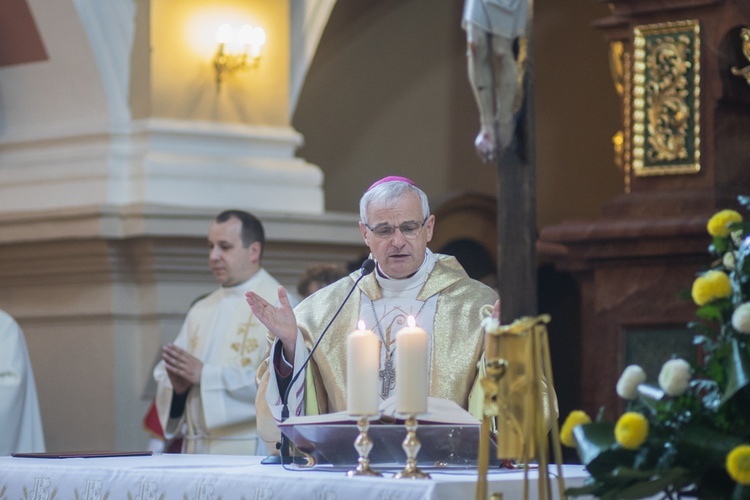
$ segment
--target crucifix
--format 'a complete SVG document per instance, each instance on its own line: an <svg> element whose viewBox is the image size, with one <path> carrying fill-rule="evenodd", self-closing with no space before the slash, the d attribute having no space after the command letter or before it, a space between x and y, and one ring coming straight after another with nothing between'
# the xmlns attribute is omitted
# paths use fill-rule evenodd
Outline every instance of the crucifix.
<svg viewBox="0 0 750 500"><path fill-rule="evenodd" d="M381 391L380 396L384 399L388 398L391 390L395 389L396 375L393 359L393 353L390 348L395 343L395 339L391 339L391 324L386 329L385 337L381 339L380 346L385 349L385 358L382 369L378 372L381 380Z"/></svg>
<svg viewBox="0 0 750 500"><path fill-rule="evenodd" d="M533 130L533 71L531 43L530 0L512 0L499 7L494 0L466 0L462 22L467 35L469 81L476 100L480 117L480 130L475 141L475 149L483 163L496 164L498 173L497 208L499 293L501 300L501 317L511 321L536 314L536 193Z"/></svg>

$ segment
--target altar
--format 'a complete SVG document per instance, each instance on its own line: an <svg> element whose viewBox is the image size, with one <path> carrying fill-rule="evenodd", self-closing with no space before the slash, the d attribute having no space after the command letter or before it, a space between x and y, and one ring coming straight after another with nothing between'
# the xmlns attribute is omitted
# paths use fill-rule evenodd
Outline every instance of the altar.
<svg viewBox="0 0 750 500"><path fill-rule="evenodd" d="M103 500L107 499L160 500L178 499L182 500L239 499L261 500L307 498L316 500L371 499L430 499L453 500L458 498L469 499L474 497L477 478L476 468L422 468L433 477L427 480L395 479L389 477L400 469L380 469L384 478L346 477L345 469L326 466L286 469L279 465L263 465L261 456L244 456L156 454L149 456L101 457L93 458L36 458L0 457L0 499L52 500L57 499ZM506 499L522 498L524 470L495 469L488 474L490 492L501 492ZM580 465L563 465L563 475L567 487L581 485L587 474ZM536 498L537 472L529 471L529 498ZM551 477L558 470L554 465L550 470ZM556 478L551 478L556 493Z"/></svg>

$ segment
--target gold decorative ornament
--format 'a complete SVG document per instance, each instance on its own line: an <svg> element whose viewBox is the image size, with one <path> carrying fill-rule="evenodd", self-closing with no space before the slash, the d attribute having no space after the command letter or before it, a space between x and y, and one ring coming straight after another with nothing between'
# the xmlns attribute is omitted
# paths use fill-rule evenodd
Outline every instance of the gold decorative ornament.
<svg viewBox="0 0 750 500"><path fill-rule="evenodd" d="M624 45L622 41L614 41L610 43L609 49L609 59L610 71L615 87L615 89L618 95L622 96L624 91L624 66L623 62L624 54Z"/></svg>
<svg viewBox="0 0 750 500"><path fill-rule="evenodd" d="M416 457L421 447L421 444L417 437L416 432L418 425L416 415L409 415L406 420L405 427L407 430L407 435L402 444L402 447L407 456L406 464L403 470L393 476L396 479L430 479L430 475L422 471L417 465Z"/></svg>
<svg viewBox="0 0 750 500"><path fill-rule="evenodd" d="M499 413L498 396L498 388L500 380L504 377L507 369L507 360L499 358L494 358L487 361L485 367L485 375L481 380L481 384L484 395L479 447L478 466L478 481L475 500L485 500L487 496L487 473L489 466L490 443L492 430L495 429L495 422ZM498 352L494 345L495 340L487 337L488 351L490 347L489 343L493 343L492 352Z"/></svg>
<svg viewBox="0 0 750 500"><path fill-rule="evenodd" d="M358 476L382 477L381 473L371 468L369 458L369 454L374 444L367 433L369 426L369 421L367 416L363 416L359 418L357 425L360 433L353 444L359 455L357 468L347 471L347 476L351 477Z"/></svg>
<svg viewBox="0 0 750 500"><path fill-rule="evenodd" d="M743 27L740 32L740 37L742 41L742 50L743 54L748 61L750 61L750 28L746 27ZM740 76L744 77L749 86L750 84L750 65L740 68L734 65L731 69L732 75Z"/></svg>
<svg viewBox="0 0 750 500"><path fill-rule="evenodd" d="M632 157L634 174L640 176L696 173L700 171L700 26L697 20L682 21L638 26L634 28L633 119L633 148Z"/></svg>
<svg viewBox="0 0 750 500"><path fill-rule="evenodd" d="M528 465L535 460L538 465L538 498L543 499L553 498L548 473L549 460L547 435L549 431L557 469L558 495L563 499L565 489L562 474L562 454L556 415L551 364L546 325L550 320L549 315L522 318L507 326L487 327L485 348L486 374L481 384L485 395L478 461L478 482L476 498L486 499L487 489L488 449L490 422L496 420L497 458L519 460L524 470L524 499L528 499Z"/></svg>
<svg viewBox="0 0 750 500"><path fill-rule="evenodd" d="M609 47L609 63L611 75L616 92L622 98L623 106L623 128L617 131L612 138L615 166L623 172L624 184L624 193L630 193L630 175L631 171L630 148L630 107L631 103L630 92L631 88L630 79L630 68L631 54L626 51L622 41L612 41Z"/></svg>
<svg viewBox="0 0 750 500"><path fill-rule="evenodd" d="M631 193L632 157L632 63L632 52L624 52L623 57L624 76L623 109L623 142L622 147L623 151L622 162L622 166L624 177L624 193Z"/></svg>
<svg viewBox="0 0 750 500"><path fill-rule="evenodd" d="M622 97L624 93L624 45L622 41L612 41L609 47L609 63L611 75L617 94ZM623 147L624 141L624 135L622 129L616 132L612 138L614 153L614 160L616 167L620 170L624 170L624 163L623 159L624 151Z"/></svg>
<svg viewBox="0 0 750 500"><path fill-rule="evenodd" d="M230 24L226 23L219 26L216 36L217 42L217 48L212 61L216 76L217 94L226 75L241 71L258 68L266 40L265 31L260 26L253 27L249 25L244 25L236 32Z"/></svg>

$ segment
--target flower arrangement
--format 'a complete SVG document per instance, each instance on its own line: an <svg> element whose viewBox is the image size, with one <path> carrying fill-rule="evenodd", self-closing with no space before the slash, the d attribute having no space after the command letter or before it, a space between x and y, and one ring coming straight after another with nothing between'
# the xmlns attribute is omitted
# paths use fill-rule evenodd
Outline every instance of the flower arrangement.
<svg viewBox="0 0 750 500"><path fill-rule="evenodd" d="M690 496L709 498L750 499L750 226L736 210L722 210L709 219L707 228L712 241L708 251L714 259L709 268L695 279L691 290L698 320L687 325L695 334L693 342L701 354L701 360L693 365L683 359L671 359L664 364L658 378L659 387L647 385L645 371L637 365L627 366L616 386L617 394L627 402L627 411L615 423L592 419L580 410L572 411L562 426L560 438L564 445L577 448L578 455L591 476L583 486L566 490L568 496L592 495L604 498L641 498L661 494L666 498ZM750 210L750 197L739 197L740 205Z"/></svg>

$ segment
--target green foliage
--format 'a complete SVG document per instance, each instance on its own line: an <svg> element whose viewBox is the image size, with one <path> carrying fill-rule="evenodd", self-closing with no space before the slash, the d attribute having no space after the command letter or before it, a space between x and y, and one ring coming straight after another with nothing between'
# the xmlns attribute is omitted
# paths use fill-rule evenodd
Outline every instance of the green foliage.
<svg viewBox="0 0 750 500"><path fill-rule="evenodd" d="M594 423L577 426L573 431L580 459L591 475L583 487L567 489L568 496L592 495L602 498L640 498L662 494L668 499L686 495L715 498L750 499L750 487L736 484L725 470L726 455L738 445L750 443L750 335L734 330L731 317L737 307L750 301L750 224L745 221L730 224L731 234L725 237L712 237L708 252L714 259L709 269L727 272L732 286L732 295L698 307L696 313L697 321L687 324L694 334L693 344L701 354L701 363L692 367L692 377L687 391L676 397L664 395L658 390L639 391L639 396L628 403L628 411L637 411L647 418L650 431L645 442L636 450L626 450L616 442L614 434L615 423L598 420ZM750 211L750 196L741 196L739 204ZM689 295L682 291L683 298Z"/></svg>

